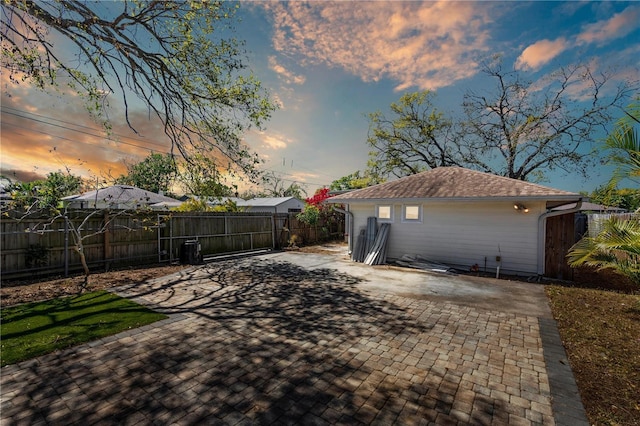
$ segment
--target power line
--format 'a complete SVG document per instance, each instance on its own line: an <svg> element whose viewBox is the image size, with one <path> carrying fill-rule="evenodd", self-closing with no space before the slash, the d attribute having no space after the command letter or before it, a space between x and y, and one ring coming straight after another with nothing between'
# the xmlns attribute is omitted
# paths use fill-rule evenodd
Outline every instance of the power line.
<svg viewBox="0 0 640 426"><path fill-rule="evenodd" d="M102 135L88 132L59 124L53 123L32 117L28 117L20 114L19 113L24 113L29 114L49 120L56 121L66 124L95 131L96 129L86 126L77 124L38 114L32 113L14 108L3 106L2 105L3 113L15 116L27 120L29 120L75 132L103 139L108 139ZM149 145L153 145L166 150L166 146L148 141L144 141L115 133L113 134L119 138L123 138L133 140L140 143L144 143ZM130 142L126 142L118 139L113 141L116 143L120 143L124 145L132 146L138 148L148 150L153 150L155 149ZM20 112L18 113L9 111L7 110L10 109ZM170 152L162 152L166 154Z"/></svg>
<svg viewBox="0 0 640 426"><path fill-rule="evenodd" d="M70 139L64 136L54 135L50 133L45 132L31 128L22 126L18 124L13 123L3 122L2 125L7 125L15 127L32 132L38 133L58 139L66 140L70 142L87 144L102 149L107 149L105 146L101 146L93 142L74 139ZM124 145L129 145L147 151L151 151L160 152L160 151L126 142L120 142L112 141ZM113 147L109 147L108 149L118 152L125 154L132 154ZM168 150L167 152L161 152L164 154L169 154ZM23 136L28 136L22 133L21 133L19 134Z"/></svg>
<svg viewBox="0 0 640 426"><path fill-rule="evenodd" d="M291 169L286 168L292 172L296 172L301 173L310 172L314 174L321 175L325 176L329 178L333 181L339 179L341 176L336 177L335 175L325 173L303 166L299 166L295 169L291 168ZM292 176L292 173L286 171L280 170L276 170L269 167L274 167L274 163L272 161L270 166L264 166L263 170L271 171L283 175L287 175ZM324 185L326 184L313 183L319 185ZM292 162L293 164L293 159Z"/></svg>
<svg viewBox="0 0 640 426"><path fill-rule="evenodd" d="M306 167L300 167L301 170L305 170L309 172L325 176L330 178L333 180L335 180L339 178L329 174L322 172Z"/></svg>
<svg viewBox="0 0 640 426"><path fill-rule="evenodd" d="M28 111L23 110L16 108L3 105L2 108L6 109L10 109L17 112L31 115L49 120L57 121L66 124L95 131L96 128L66 121L57 118L35 113ZM148 143L152 145L156 145L164 148L165 146L161 144L150 141L141 141L140 139L116 133L111 133L118 137L132 140L138 142L143 142ZM28 117L24 117L22 118L31 119Z"/></svg>
<svg viewBox="0 0 640 426"><path fill-rule="evenodd" d="M75 140L63 136L53 135L46 132L25 127L14 123L5 122L2 124L12 126L29 131L42 134L71 142L88 144L104 150L110 150L122 153L123 154L128 154L130 153L111 147L107 147L84 140ZM284 178L280 177L281 180L286 182L308 184L312 185L325 186L327 183L310 182ZM287 176L293 176L293 174L266 168L262 170ZM134 144L124 143L126 145L132 145L142 149L152 150L144 147L140 147ZM28 135L20 133L23 137ZM169 152L161 152L164 153L169 154Z"/></svg>
<svg viewBox="0 0 640 426"><path fill-rule="evenodd" d="M21 118L60 128L66 130L83 134L101 139L109 139L97 134L46 121L36 118L22 115L19 113L28 114L48 120L56 121L65 124L95 131L95 128L69 122L55 118L3 105L2 108L4 113ZM105 150L109 149L124 154L130 154L130 153L111 147L100 146L85 140L76 140L25 127L18 124L5 122L5 124L64 140L77 143L83 143L98 147ZM163 151L129 142L118 140L113 140L114 143L130 146L140 149L167 154L171 154L171 151ZM327 186L326 182L324 183L288 179L280 177L280 179L287 182L307 184L321 186ZM293 174L272 169L264 168L263 170L278 174L284 176L293 176ZM338 179L331 175L306 168L307 171L329 177L333 180ZM141 142L137 139L114 133L115 136ZM166 149L166 147L149 142L147 143ZM17 112L9 111L10 109Z"/></svg>
<svg viewBox="0 0 640 426"><path fill-rule="evenodd" d="M335 175L329 174L312 169L308 167L300 166L299 166L295 169L292 168L293 171L305 172L303 171L314 173L312 174L322 175L327 177L333 180L338 180L341 176L336 177ZM277 171L279 172L277 173L285 173L286 175L286 172ZM293 164L293 160L291 160L292 165ZM271 169L266 169L269 170L273 170Z"/></svg>
<svg viewBox="0 0 640 426"><path fill-rule="evenodd" d="M296 183L315 185L322 186L327 186L327 183L322 183L298 180L288 179L280 177L280 179L287 182ZM293 174L271 169L266 168L262 168L261 170L281 174L279 175L293 176Z"/></svg>
<svg viewBox="0 0 640 426"><path fill-rule="evenodd" d="M70 139L65 137L52 135L48 133L30 128L13 123L9 122L3 121L2 125L4 126L7 125L33 132L34 132L66 140L72 142L77 142L82 143L82 141L78 141ZM16 132L16 134L27 137L29 137L29 135L22 133Z"/></svg>

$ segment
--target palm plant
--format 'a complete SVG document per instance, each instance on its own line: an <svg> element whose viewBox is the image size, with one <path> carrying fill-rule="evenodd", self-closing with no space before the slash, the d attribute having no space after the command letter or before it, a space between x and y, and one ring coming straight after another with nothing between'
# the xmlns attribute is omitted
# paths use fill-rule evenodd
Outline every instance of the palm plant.
<svg viewBox="0 0 640 426"><path fill-rule="evenodd" d="M567 258L570 266L575 267L584 265L597 267L599 269L611 268L631 279L635 284L640 285L640 218L625 219L617 217L612 217L604 222L602 230L594 237L585 236L570 249Z"/></svg>
<svg viewBox="0 0 640 426"><path fill-rule="evenodd" d="M568 251L567 258L570 266L575 267L583 265L594 266L600 269L611 268L630 278L634 283L640 286L640 217L636 215L630 218L612 217L605 221L601 230L594 236L585 236ZM605 140L605 148L610 151L609 162L617 166L608 185L608 189L612 190L616 188L619 182L624 179L635 180L640 178L640 143L636 126L640 121L640 104L636 101L626 113L626 117L618 123L616 130Z"/></svg>
<svg viewBox="0 0 640 426"><path fill-rule="evenodd" d="M609 187L615 188L622 179L629 179L633 180L640 179L640 140L638 136L637 128L626 123L622 123L618 127L605 141L606 148L610 151L609 162L617 166L609 183Z"/></svg>

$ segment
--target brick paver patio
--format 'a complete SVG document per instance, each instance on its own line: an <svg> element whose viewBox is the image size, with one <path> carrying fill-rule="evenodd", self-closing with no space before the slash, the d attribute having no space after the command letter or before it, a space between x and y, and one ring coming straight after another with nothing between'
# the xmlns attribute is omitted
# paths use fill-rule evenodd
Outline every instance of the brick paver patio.
<svg viewBox="0 0 640 426"><path fill-rule="evenodd" d="M257 258L211 264L133 288L120 288L117 292L168 313L170 319L2 369L1 416L3 425L68 424L350 424L469 424L486 425L555 424L549 378L538 317L406 297L358 289L358 278L328 269L310 270L269 259Z"/></svg>

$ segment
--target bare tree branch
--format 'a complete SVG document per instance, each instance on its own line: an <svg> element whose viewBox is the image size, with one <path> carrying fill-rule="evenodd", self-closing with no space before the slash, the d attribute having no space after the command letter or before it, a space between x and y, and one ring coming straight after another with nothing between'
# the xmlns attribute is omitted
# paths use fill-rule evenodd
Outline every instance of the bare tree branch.
<svg viewBox="0 0 640 426"><path fill-rule="evenodd" d="M260 83L247 68L242 43L230 35L236 4L222 1L193 2L179 1L158 1L140 2L132 0L90 3L73 0L47 1L16 0L2 2L2 67L8 71L15 82L26 78L41 89L49 90L64 82L84 97L87 109L109 129L111 125L106 112L105 101L113 95L122 99L126 123L135 131L139 123L134 123L132 112L140 102L159 119L173 147L186 157L196 147L216 150L244 170L252 172L257 158L241 143L244 132L252 127L261 127L275 108ZM69 46L75 46L74 57L68 58Z"/></svg>

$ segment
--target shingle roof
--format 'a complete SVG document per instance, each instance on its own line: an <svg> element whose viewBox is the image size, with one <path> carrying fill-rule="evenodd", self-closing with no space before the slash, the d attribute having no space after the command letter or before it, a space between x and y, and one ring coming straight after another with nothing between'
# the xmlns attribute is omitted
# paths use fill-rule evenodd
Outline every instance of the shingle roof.
<svg viewBox="0 0 640 426"><path fill-rule="evenodd" d="M262 198L254 198L243 202L241 206L258 207L275 207L288 201L294 199L294 197L266 197Z"/></svg>
<svg viewBox="0 0 640 426"><path fill-rule="evenodd" d="M335 196L328 200L332 202L382 199L399 199L432 198L461 199L506 198L576 199L579 194L551 188L536 184L458 167L441 167L385 183Z"/></svg>
<svg viewBox="0 0 640 426"><path fill-rule="evenodd" d="M139 188L133 186L123 185L114 185L109 187L87 192L81 194L64 197L63 200L68 201L92 201L96 200L121 204L133 201L140 201L146 204L153 204L163 202L174 202L178 200Z"/></svg>

